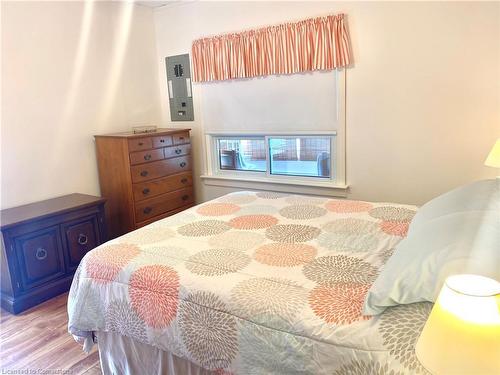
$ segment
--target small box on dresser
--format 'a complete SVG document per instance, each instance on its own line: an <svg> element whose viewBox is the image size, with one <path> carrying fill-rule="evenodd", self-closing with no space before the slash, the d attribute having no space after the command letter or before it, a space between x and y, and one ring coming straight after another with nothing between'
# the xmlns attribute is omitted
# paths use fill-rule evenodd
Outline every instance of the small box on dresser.
<svg viewBox="0 0 500 375"><path fill-rule="evenodd" d="M138 133L128 132L99 135L95 135L101 194L107 198L106 213L108 227L110 236L114 238L160 219L174 214L194 205L191 157L190 129L160 129L150 133Z"/></svg>
<svg viewBox="0 0 500 375"><path fill-rule="evenodd" d="M87 252L107 240L104 213L105 199L83 194L72 194L60 197L13 208L2 210L0 225L2 235L1 268L1 307L15 314L68 290L80 261Z"/></svg>

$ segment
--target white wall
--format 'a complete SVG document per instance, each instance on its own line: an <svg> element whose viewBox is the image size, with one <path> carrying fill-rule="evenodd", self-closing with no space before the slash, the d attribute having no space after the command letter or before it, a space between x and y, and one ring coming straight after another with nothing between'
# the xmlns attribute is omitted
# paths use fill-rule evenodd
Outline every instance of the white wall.
<svg viewBox="0 0 500 375"><path fill-rule="evenodd" d="M154 24L152 10L131 3L103 2L59 2L2 2L2 79L1 140L1 207L5 208L74 192L99 194L99 189L93 135L107 132L127 130L133 125L159 123L160 112Z"/></svg>
<svg viewBox="0 0 500 375"><path fill-rule="evenodd" d="M309 17L341 12L347 13L354 54L355 65L347 71L347 181L351 187L348 198L420 204L454 187L474 180L495 176L498 172L483 166L484 159L500 132L500 3L429 2L251 2L189 2L155 9L157 57L162 109L162 123L166 126L189 126L193 128L195 151L195 169L197 177L203 170L200 84L194 84L195 122L170 122L163 60L165 56L189 52L192 40L199 37L235 31ZM196 179L197 199L201 201L221 195L233 189L205 186Z"/></svg>

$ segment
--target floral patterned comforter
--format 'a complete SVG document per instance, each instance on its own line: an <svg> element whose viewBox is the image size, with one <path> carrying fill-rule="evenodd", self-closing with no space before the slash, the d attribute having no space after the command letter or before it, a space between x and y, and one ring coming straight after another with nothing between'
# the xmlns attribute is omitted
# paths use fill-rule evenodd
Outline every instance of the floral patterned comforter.
<svg viewBox="0 0 500 375"><path fill-rule="evenodd" d="M73 282L68 302L69 332L78 337L90 337L94 331L113 331L170 352L205 368L223 373L250 374L408 374L425 372L414 355L415 342L431 309L431 304L423 303L394 307L377 317L361 316L361 310L365 295L396 245L405 234L417 208L406 205L340 200L265 192L241 192L227 195L157 222L102 245L86 255L82 261Z"/></svg>

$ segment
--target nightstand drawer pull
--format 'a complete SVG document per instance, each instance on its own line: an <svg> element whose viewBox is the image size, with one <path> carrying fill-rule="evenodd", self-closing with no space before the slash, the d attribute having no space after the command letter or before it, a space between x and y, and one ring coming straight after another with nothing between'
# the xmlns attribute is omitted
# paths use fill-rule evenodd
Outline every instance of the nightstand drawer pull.
<svg viewBox="0 0 500 375"><path fill-rule="evenodd" d="M143 209L143 213L146 214L147 214L151 213L152 209L151 207L146 207Z"/></svg>
<svg viewBox="0 0 500 375"><path fill-rule="evenodd" d="M148 188L146 188L142 190L142 192L145 196L146 195L150 193L150 189Z"/></svg>
<svg viewBox="0 0 500 375"><path fill-rule="evenodd" d="M38 248L36 251L35 256L38 260L42 260L46 259L48 254L47 252L48 251L43 248Z"/></svg>
<svg viewBox="0 0 500 375"><path fill-rule="evenodd" d="M175 152L177 154L181 154L182 153L182 149L176 149Z"/></svg>
<svg viewBox="0 0 500 375"><path fill-rule="evenodd" d="M188 181L188 179L186 178L182 178L181 181L181 183L186 184Z"/></svg>
<svg viewBox="0 0 500 375"><path fill-rule="evenodd" d="M181 168L183 168L187 165L186 162L182 162L179 164Z"/></svg>
<svg viewBox="0 0 500 375"><path fill-rule="evenodd" d="M189 199L189 195L183 195L181 199L184 201L188 200Z"/></svg>
<svg viewBox="0 0 500 375"><path fill-rule="evenodd" d="M87 244L88 242L88 238L85 234L81 233L80 233L78 237L78 241L77 239L78 244L82 245L82 246Z"/></svg>
<svg viewBox="0 0 500 375"><path fill-rule="evenodd" d="M148 175L148 171L143 171L139 174L143 177L146 177Z"/></svg>
<svg viewBox="0 0 500 375"><path fill-rule="evenodd" d="M144 160L151 160L152 157L151 154L148 154L144 155Z"/></svg>

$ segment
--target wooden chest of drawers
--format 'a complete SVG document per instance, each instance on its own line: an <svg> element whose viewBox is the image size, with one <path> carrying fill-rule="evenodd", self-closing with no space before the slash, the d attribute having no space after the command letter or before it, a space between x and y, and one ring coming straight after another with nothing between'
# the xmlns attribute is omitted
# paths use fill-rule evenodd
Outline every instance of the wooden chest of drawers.
<svg viewBox="0 0 500 375"><path fill-rule="evenodd" d="M107 198L106 213L109 235L113 238L162 218L166 217L190 207L194 204L191 158L191 147L189 133L189 129L159 129L153 133L135 134L131 132L100 135L95 136L99 171L99 177L102 195Z"/></svg>
<svg viewBox="0 0 500 375"><path fill-rule="evenodd" d="M68 290L75 271L84 255L89 251L106 240L104 216L104 199L82 194L73 194L61 197L1 211L2 252L1 265L1 306L12 313L17 313Z"/></svg>

